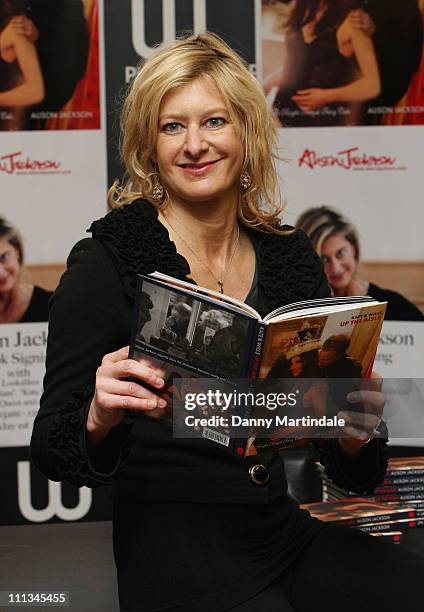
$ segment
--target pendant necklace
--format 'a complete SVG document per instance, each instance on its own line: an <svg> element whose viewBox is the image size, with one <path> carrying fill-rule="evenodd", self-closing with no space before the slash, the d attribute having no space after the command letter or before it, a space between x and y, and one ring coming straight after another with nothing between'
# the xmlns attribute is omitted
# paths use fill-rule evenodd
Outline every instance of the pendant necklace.
<svg viewBox="0 0 424 612"><path fill-rule="evenodd" d="M237 249L239 241L240 233L239 225L237 223L237 236L235 240L233 249L228 261L223 269L221 274L221 278L217 278L210 268L205 262L200 259L196 253L187 242L169 221L168 217L165 217L166 221L169 226L180 239L189 250L198 262L207 270L209 274L214 280L218 285L219 289L219 293L224 294L224 285L225 279L229 270L233 259Z"/></svg>

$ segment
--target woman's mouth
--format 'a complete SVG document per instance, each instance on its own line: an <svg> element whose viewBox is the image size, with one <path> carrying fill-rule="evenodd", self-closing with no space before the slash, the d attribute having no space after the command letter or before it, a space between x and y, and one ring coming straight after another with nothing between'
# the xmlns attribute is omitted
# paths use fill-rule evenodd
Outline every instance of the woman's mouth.
<svg viewBox="0 0 424 612"><path fill-rule="evenodd" d="M195 176L200 176L206 173L209 169L217 164L221 160L219 159L207 162L179 164L180 166L187 174Z"/></svg>

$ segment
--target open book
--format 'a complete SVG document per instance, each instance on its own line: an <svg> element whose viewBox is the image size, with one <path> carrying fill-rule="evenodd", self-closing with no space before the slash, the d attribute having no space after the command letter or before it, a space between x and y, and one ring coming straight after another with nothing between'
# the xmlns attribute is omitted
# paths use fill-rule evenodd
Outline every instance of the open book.
<svg viewBox="0 0 424 612"><path fill-rule="evenodd" d="M262 318L253 308L235 299L208 289L156 272L149 275L139 275L138 289L130 349L130 357L137 360L145 359L165 371L166 384L161 394L168 402L168 408L152 410L151 415L171 423L174 406L174 427L176 398L181 399L181 379L192 383L185 391L197 389L195 379L215 379L234 386L234 381L244 381L251 386L263 381L275 386L281 379L286 381L285 390L294 389L301 380L322 378L333 379L367 378L371 372L385 311L386 303L380 303L367 296L310 300L282 306ZM243 443L238 435L233 435L231 423L207 418L216 415L216 411L204 404L200 412L205 418L195 431L203 437L225 445L240 455L251 454L269 446L268 436L253 435L255 406L243 407L231 406L232 411L253 423L253 430L244 419ZM285 437L286 445L291 437Z"/></svg>

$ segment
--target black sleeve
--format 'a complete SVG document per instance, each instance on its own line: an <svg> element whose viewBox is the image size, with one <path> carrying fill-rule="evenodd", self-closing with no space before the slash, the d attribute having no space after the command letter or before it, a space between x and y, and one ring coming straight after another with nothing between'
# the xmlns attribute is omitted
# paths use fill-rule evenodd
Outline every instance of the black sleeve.
<svg viewBox="0 0 424 612"><path fill-rule="evenodd" d="M320 462L324 467L328 477L341 487L347 490L360 494L372 494L374 490L383 480L387 470L388 459L387 438L376 438L363 447L360 455L355 458L350 457L344 453L337 439L321 440L315 443L319 456Z"/></svg>
<svg viewBox="0 0 424 612"><path fill-rule="evenodd" d="M118 275L104 247L94 239L84 239L75 246L68 259L68 268L50 302L49 327L44 390L40 403L40 410L35 420L31 442L31 453L34 464L51 480L66 480L79 486L85 485L93 487L109 483L124 457L125 442L130 426L122 422L112 430L90 457L87 451L85 436L87 412L93 397L96 371L104 355L128 344L128 331L123 322L124 314L129 307L126 301Z"/></svg>
<svg viewBox="0 0 424 612"><path fill-rule="evenodd" d="M388 299L387 311L386 316L386 320L411 321L424 321L424 315L419 308L402 295L396 292L390 292L390 296Z"/></svg>

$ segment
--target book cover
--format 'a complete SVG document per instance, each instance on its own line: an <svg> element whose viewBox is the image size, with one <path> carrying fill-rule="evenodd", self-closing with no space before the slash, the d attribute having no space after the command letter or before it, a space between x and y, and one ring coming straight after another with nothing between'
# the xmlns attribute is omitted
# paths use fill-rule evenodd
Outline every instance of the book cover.
<svg viewBox="0 0 424 612"><path fill-rule="evenodd" d="M302 442L310 430L296 427L296 423L288 422L286 427L277 426L269 405L262 405L257 401L248 406L241 406L235 401L226 405L223 413L209 401L188 408L185 399L189 394L199 399L202 379L217 380L228 396L244 381L244 391L263 383L271 391L277 379L289 379L284 390L278 380L279 391L294 398L296 389L310 392L306 401L302 400L301 415L325 421L329 428L334 427L336 413L346 405L346 395L350 389L343 383L338 391L324 394L314 386L316 379L366 377L370 375L385 311L385 303L381 304L368 297L330 298L285 305L269 314L262 320L254 309L231 297L158 273L146 276L140 274L130 348L130 358L152 364L164 372L165 386L160 394L167 402L167 408L150 411L148 415L159 419L190 436L203 437L226 446L239 455L251 455L274 446L283 447ZM313 390L318 391L311 400Z"/></svg>

